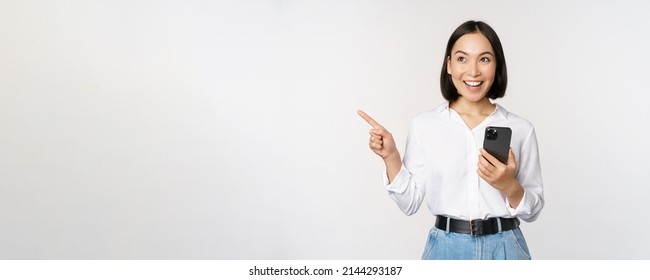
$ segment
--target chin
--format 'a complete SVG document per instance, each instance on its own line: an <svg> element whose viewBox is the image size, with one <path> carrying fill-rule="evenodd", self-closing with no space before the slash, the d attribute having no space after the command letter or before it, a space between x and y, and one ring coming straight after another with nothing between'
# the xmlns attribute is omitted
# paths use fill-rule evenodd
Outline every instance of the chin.
<svg viewBox="0 0 650 280"><path fill-rule="evenodd" d="M486 98L486 95L484 94L462 94L459 96L466 100L472 102L477 102L482 100Z"/></svg>

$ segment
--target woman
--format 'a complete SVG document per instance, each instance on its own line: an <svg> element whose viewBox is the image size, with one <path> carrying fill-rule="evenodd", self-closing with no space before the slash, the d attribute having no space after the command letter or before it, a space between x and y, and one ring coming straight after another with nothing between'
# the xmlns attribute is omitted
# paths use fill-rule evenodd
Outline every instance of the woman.
<svg viewBox="0 0 650 280"><path fill-rule="evenodd" d="M535 131L531 123L490 101L504 96L507 83L507 70L502 47L496 32L484 22L468 21L459 26L449 38L442 67L440 83L442 94L447 101L431 110L417 115L412 121L407 139L405 154L402 160L392 136L386 129L362 111L357 112L374 127L370 131L370 148L384 160L386 167L384 182L389 195L406 215L415 214L424 199L436 219L435 225L430 231L422 259L531 259L524 237L519 228L519 219L529 222L536 220L544 204L542 179ZM507 163L502 163L482 148L485 131L488 126L508 127L513 131Z"/></svg>

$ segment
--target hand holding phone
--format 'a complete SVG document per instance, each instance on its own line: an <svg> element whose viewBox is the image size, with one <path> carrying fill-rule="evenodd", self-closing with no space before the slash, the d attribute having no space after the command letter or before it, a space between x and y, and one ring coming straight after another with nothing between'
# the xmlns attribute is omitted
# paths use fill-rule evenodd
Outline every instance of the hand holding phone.
<svg viewBox="0 0 650 280"><path fill-rule="evenodd" d="M480 153L477 173L480 177L493 187L506 195L511 207L516 208L521 200L524 192L522 187L516 178L516 171L517 165L514 154L510 148L512 132L510 128L504 127L487 127L485 131L484 146ZM496 162L498 159L502 164Z"/></svg>

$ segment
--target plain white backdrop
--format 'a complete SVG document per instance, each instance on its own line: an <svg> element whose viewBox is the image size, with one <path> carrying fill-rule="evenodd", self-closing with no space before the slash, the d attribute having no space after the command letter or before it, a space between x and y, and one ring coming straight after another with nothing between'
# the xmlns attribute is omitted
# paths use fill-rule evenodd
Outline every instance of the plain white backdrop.
<svg viewBox="0 0 650 280"><path fill-rule="evenodd" d="M169 1L1 1L0 6L0 259L419 259L433 218L424 204L415 216L405 217L383 190L380 174L384 163L367 148L369 126L355 112L361 108L393 132L402 151L411 117L442 102L438 80L446 43L452 31L465 20L484 20L496 30L503 43L510 75L506 97L496 102L536 124L545 185L546 206L537 222L522 225L534 259L650 259L650 243L647 239L650 186L650 149L648 145L650 54L650 3L646 1L412 1L383 0L349 1Z"/></svg>

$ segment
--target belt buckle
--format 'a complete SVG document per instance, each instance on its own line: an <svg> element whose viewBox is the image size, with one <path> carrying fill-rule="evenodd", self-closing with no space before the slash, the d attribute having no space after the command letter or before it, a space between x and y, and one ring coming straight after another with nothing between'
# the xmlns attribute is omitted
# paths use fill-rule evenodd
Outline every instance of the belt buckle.
<svg viewBox="0 0 650 280"><path fill-rule="evenodd" d="M474 236L479 236L483 235L483 233L482 220L476 219L470 221L470 235L476 237Z"/></svg>

